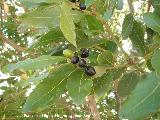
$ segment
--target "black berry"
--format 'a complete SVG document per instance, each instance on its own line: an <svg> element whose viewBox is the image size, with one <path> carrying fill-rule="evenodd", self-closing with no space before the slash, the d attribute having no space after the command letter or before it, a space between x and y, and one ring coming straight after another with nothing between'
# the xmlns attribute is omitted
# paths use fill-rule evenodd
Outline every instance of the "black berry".
<svg viewBox="0 0 160 120"><path fill-rule="evenodd" d="M79 67L85 67L86 65L86 61L84 59L80 59L79 62Z"/></svg>
<svg viewBox="0 0 160 120"><path fill-rule="evenodd" d="M79 62L79 57L77 56L73 56L71 59L71 63L76 64Z"/></svg>
<svg viewBox="0 0 160 120"><path fill-rule="evenodd" d="M94 68L95 67L88 66L85 68L85 72L88 76L92 76L96 74L96 72Z"/></svg>
<svg viewBox="0 0 160 120"><path fill-rule="evenodd" d="M86 5L82 3L81 4L80 2L79 7L81 10L85 10L86 9Z"/></svg>
<svg viewBox="0 0 160 120"><path fill-rule="evenodd" d="M80 53L81 57L82 58L87 58L89 55L89 49L84 48L82 49L81 50L81 55Z"/></svg>

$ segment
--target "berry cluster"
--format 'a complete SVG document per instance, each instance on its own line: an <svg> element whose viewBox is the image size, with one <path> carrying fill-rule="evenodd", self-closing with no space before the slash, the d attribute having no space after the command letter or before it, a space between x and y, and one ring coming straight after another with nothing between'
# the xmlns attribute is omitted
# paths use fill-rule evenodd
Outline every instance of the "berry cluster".
<svg viewBox="0 0 160 120"><path fill-rule="evenodd" d="M80 3L79 6L80 10L85 10L86 9L86 5L84 3ZM79 0L69 0L74 3L81 1Z"/></svg>
<svg viewBox="0 0 160 120"><path fill-rule="evenodd" d="M80 58L77 56L73 56L71 59L71 63L74 64L78 64L79 67L84 68L86 74L90 76L92 76L96 74L96 72L94 68L95 67L89 66L88 66L84 58L87 58L89 55L89 50L85 48L83 48L82 50L81 48Z"/></svg>

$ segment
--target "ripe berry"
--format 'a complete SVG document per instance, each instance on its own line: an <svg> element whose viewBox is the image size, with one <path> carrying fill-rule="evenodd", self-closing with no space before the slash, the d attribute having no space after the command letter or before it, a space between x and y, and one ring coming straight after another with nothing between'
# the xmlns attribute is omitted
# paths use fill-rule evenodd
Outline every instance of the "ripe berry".
<svg viewBox="0 0 160 120"><path fill-rule="evenodd" d="M85 72L88 76L92 76L96 74L96 72L94 68L95 67L88 66L85 68Z"/></svg>
<svg viewBox="0 0 160 120"><path fill-rule="evenodd" d="M73 56L71 59L71 63L76 64L79 62L79 57L77 56Z"/></svg>
<svg viewBox="0 0 160 120"><path fill-rule="evenodd" d="M82 3L81 4L80 2L79 7L81 10L85 10L86 9L86 5Z"/></svg>
<svg viewBox="0 0 160 120"><path fill-rule="evenodd" d="M84 48L82 49L81 50L81 54L80 54L82 58L87 58L89 55L89 49Z"/></svg>
<svg viewBox="0 0 160 120"><path fill-rule="evenodd" d="M85 67L86 65L86 61L84 59L80 59L79 62L79 67Z"/></svg>

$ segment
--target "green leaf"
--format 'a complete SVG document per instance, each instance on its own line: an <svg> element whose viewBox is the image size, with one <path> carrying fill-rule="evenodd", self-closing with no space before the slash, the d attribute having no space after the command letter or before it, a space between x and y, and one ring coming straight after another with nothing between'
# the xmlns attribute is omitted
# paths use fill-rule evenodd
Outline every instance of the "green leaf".
<svg viewBox="0 0 160 120"><path fill-rule="evenodd" d="M147 51L144 41L144 33L143 29L141 25L142 24L136 21L134 21L133 26L133 28L129 36L131 40L133 47L135 47L138 52L140 56L144 56L147 52Z"/></svg>
<svg viewBox="0 0 160 120"><path fill-rule="evenodd" d="M123 0L117 0L116 10L117 9L118 10L122 10L123 8Z"/></svg>
<svg viewBox="0 0 160 120"><path fill-rule="evenodd" d="M151 63L151 59L150 59L146 61L146 64L149 70L151 71L155 71L155 70L152 65Z"/></svg>
<svg viewBox="0 0 160 120"><path fill-rule="evenodd" d="M9 88L6 86L0 86L0 89L3 90L7 90Z"/></svg>
<svg viewBox="0 0 160 120"><path fill-rule="evenodd" d="M116 67L113 69L109 70L113 75L113 80L116 80L121 78L123 73L125 73L126 67L124 66L117 68Z"/></svg>
<svg viewBox="0 0 160 120"><path fill-rule="evenodd" d="M107 67L103 66L94 66L96 73L94 76L94 78L101 77L104 73L105 75L106 71Z"/></svg>
<svg viewBox="0 0 160 120"><path fill-rule="evenodd" d="M93 90L92 90L95 95L96 99L97 100L98 100L102 97L105 97L106 94L110 89L113 78L112 72L108 72L106 73L100 77L97 78L93 80Z"/></svg>
<svg viewBox="0 0 160 120"><path fill-rule="evenodd" d="M113 11L109 9L107 10L106 10L103 16L103 17L105 20L109 20L112 16L113 15Z"/></svg>
<svg viewBox="0 0 160 120"><path fill-rule="evenodd" d="M51 30L50 31L43 35L37 40L39 41L35 41L32 45L31 47L38 47L47 45L52 42L53 43L54 42L58 42L65 41L65 39L62 32L57 28Z"/></svg>
<svg viewBox="0 0 160 120"><path fill-rule="evenodd" d="M60 45L53 47L54 48L50 51L50 55L55 56L61 56L63 54L63 50L67 49L69 47L65 44L60 44Z"/></svg>
<svg viewBox="0 0 160 120"><path fill-rule="evenodd" d="M127 73L123 75L123 76L119 82L117 90L119 95L122 97L126 97L127 96L133 91L140 79L140 77L137 73L133 72L129 73Z"/></svg>
<svg viewBox="0 0 160 120"><path fill-rule="evenodd" d="M160 15L159 10L160 12L160 1L158 0L152 0L152 4L154 8L154 12L155 14Z"/></svg>
<svg viewBox="0 0 160 120"><path fill-rule="evenodd" d="M151 61L152 66L159 74L160 72L160 63L159 65L160 61L160 50L156 50L153 55Z"/></svg>
<svg viewBox="0 0 160 120"><path fill-rule="evenodd" d="M89 39L91 40L87 39L82 39L84 40L78 40L77 43L78 47L81 48L89 48L102 44L106 42L106 40L104 39Z"/></svg>
<svg viewBox="0 0 160 120"><path fill-rule="evenodd" d="M61 4L61 8L60 23L60 28L64 35L67 40L76 47L77 47L76 43L76 39L75 26L73 21L73 17L70 11L71 9L67 3L63 2L62 6Z"/></svg>
<svg viewBox="0 0 160 120"><path fill-rule="evenodd" d="M116 43L112 41L106 40L105 39L105 43L100 45L99 46L106 50L108 50L112 52L113 53L115 53L118 49L118 47Z"/></svg>
<svg viewBox="0 0 160 120"><path fill-rule="evenodd" d="M160 97L160 77L155 74L157 73L151 72L153 73L149 73L147 77L143 80L140 81L137 85L133 92L132 92L130 96L125 102L122 107L120 111L120 116L121 120L123 118L131 120L139 120L143 119L148 116L148 115L157 111L160 107L160 101L159 103Z"/></svg>
<svg viewBox="0 0 160 120"><path fill-rule="evenodd" d="M77 70L74 72L68 77L67 86L66 85L69 94L71 98L76 105L78 105L82 104L85 99L86 96L90 93L93 82L92 84L92 80L85 78L84 74L84 70L80 69L78 70Z"/></svg>
<svg viewBox="0 0 160 120"><path fill-rule="evenodd" d="M72 14L74 23L77 23L84 19L85 19L85 14L83 14L83 12L75 10L72 10L71 12Z"/></svg>
<svg viewBox="0 0 160 120"><path fill-rule="evenodd" d="M160 17L157 15L153 13L145 13L143 16L143 20L146 25L150 28L159 33L160 33Z"/></svg>
<svg viewBox="0 0 160 120"><path fill-rule="evenodd" d="M43 27L54 28L58 26L59 26L59 21L60 11L60 7L58 6L51 6L47 7L41 7L36 9L30 10L32 11L27 12L21 16L20 15L20 20L24 23L32 27L40 28Z"/></svg>
<svg viewBox="0 0 160 120"><path fill-rule="evenodd" d="M105 51L100 54L98 56L97 60L99 64L110 65L112 65L113 61L113 56L112 52L109 51Z"/></svg>
<svg viewBox="0 0 160 120"><path fill-rule="evenodd" d="M42 3L60 3L61 0L56 1L58 0L18 0L20 3L28 7L31 7L36 6Z"/></svg>
<svg viewBox="0 0 160 120"><path fill-rule="evenodd" d="M49 66L53 64L56 64L60 62L65 60L66 58L58 56L52 56L45 55L41 56L37 58L33 59L29 59L22 61L20 61L14 64L9 64L3 67L3 71L5 72L9 72L10 73L15 70L17 69L30 70L42 69Z"/></svg>
<svg viewBox="0 0 160 120"><path fill-rule="evenodd" d="M65 88L67 80L66 80L69 75L75 70L75 67L69 64L64 64L66 65L63 65L54 71L49 77L45 79L40 83L38 84L34 90L27 99L27 100L24 106L23 107L23 112L40 111L44 110L46 108L51 104L55 103L59 98L61 94L63 94L66 90Z"/></svg>
<svg viewBox="0 0 160 120"><path fill-rule="evenodd" d="M89 39L88 37L82 30L76 29L76 34L77 44L78 48L88 48L96 46L100 44L102 44L106 42L106 39L99 39L101 38L93 39Z"/></svg>
<svg viewBox="0 0 160 120"><path fill-rule="evenodd" d="M129 36L131 32L133 27L133 23L134 19L132 14L129 14L125 16L122 26L122 34L121 32L123 39L127 39Z"/></svg>
<svg viewBox="0 0 160 120"><path fill-rule="evenodd" d="M49 73L47 72L45 72L45 73L31 76L28 80L30 82L39 82L40 80L44 80L43 79L48 77Z"/></svg>
<svg viewBox="0 0 160 120"><path fill-rule="evenodd" d="M95 2L95 0L85 0L85 4L87 8Z"/></svg>
<svg viewBox="0 0 160 120"><path fill-rule="evenodd" d="M107 2L105 1L100 0L96 0L95 3L97 12L103 15L107 8L106 5Z"/></svg>
<svg viewBox="0 0 160 120"><path fill-rule="evenodd" d="M89 60L90 65L92 65L96 66L98 64L97 59L97 58L99 54L98 52L94 51L90 51L90 53L88 54L90 54L87 59Z"/></svg>
<svg viewBox="0 0 160 120"><path fill-rule="evenodd" d="M104 31L103 26L103 24L94 16L88 16L90 15L86 16L87 24L88 22L88 27L92 32L96 33L100 33Z"/></svg>

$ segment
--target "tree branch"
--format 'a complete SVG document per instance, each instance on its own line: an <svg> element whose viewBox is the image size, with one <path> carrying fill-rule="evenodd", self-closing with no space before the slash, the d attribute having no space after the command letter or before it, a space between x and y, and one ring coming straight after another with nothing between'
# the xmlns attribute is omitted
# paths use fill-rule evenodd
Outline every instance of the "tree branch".
<svg viewBox="0 0 160 120"><path fill-rule="evenodd" d="M133 4L133 0L126 0L128 1L129 9L132 14L134 14L134 9Z"/></svg>
<svg viewBox="0 0 160 120"><path fill-rule="evenodd" d="M117 113L116 116L116 120L120 120L119 115L119 111L121 107L121 103L120 98L117 92L118 80L115 80L113 84L114 91L116 102L116 109Z"/></svg>
<svg viewBox="0 0 160 120"><path fill-rule="evenodd" d="M149 12L152 4L151 0L148 0L147 12Z"/></svg>
<svg viewBox="0 0 160 120"><path fill-rule="evenodd" d="M88 100L88 104L94 119L95 120L101 120L99 112L97 108L95 99L93 95L92 96L88 96L87 98Z"/></svg>

